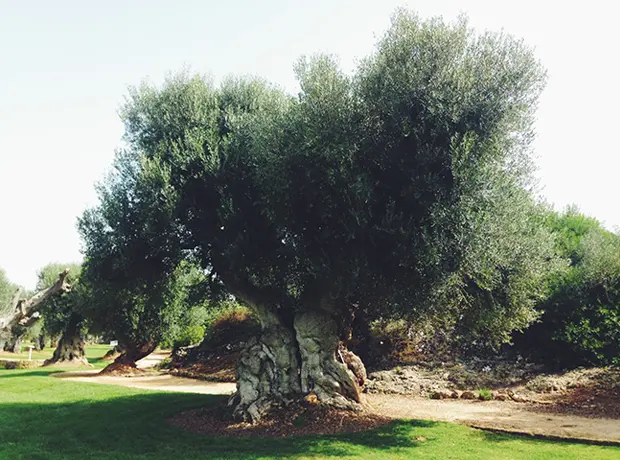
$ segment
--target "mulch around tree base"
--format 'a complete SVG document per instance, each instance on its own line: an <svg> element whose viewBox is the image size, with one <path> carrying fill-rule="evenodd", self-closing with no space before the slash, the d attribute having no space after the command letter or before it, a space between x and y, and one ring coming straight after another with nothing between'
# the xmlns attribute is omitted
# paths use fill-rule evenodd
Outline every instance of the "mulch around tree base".
<svg viewBox="0 0 620 460"><path fill-rule="evenodd" d="M122 364L113 363L102 369L99 375L114 376L121 377L119 376L128 377L132 377L144 375L146 371L133 366Z"/></svg>
<svg viewBox="0 0 620 460"><path fill-rule="evenodd" d="M224 403L206 408L188 411L179 414L168 420L174 425L192 432L212 436L247 437L291 437L360 432L374 429L394 421L390 418L370 413L363 409L359 411L340 410L321 404L308 406L300 402L295 402L285 407L275 409L263 420L257 424L241 423L230 420L230 409Z"/></svg>

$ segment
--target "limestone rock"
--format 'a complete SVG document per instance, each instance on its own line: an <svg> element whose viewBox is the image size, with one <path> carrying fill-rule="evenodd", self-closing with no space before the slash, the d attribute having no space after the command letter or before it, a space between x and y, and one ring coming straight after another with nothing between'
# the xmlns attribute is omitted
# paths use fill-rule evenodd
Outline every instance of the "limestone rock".
<svg viewBox="0 0 620 460"><path fill-rule="evenodd" d="M445 390L436 390L431 393L430 396L431 399L451 399L452 397L452 392Z"/></svg>
<svg viewBox="0 0 620 460"><path fill-rule="evenodd" d="M304 397L304 402L308 405L316 405L320 404L320 403L316 394L317 393L311 392Z"/></svg>

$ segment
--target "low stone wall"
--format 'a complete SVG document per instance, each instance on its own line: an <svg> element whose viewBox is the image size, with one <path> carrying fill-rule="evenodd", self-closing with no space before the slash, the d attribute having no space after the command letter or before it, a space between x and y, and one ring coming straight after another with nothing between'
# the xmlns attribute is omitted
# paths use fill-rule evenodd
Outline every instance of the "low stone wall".
<svg viewBox="0 0 620 460"><path fill-rule="evenodd" d="M34 360L30 361L26 360L4 360L0 359L0 368L9 369L28 369L40 367L43 365L44 361L42 360Z"/></svg>

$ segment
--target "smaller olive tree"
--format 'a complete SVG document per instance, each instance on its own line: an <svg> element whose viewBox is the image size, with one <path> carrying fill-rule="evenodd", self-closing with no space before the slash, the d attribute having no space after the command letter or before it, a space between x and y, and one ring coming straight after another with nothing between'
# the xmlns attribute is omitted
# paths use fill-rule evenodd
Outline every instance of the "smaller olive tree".
<svg viewBox="0 0 620 460"><path fill-rule="evenodd" d="M45 337L55 337L60 336L52 358L46 361L46 365L61 364L88 365L85 353L85 321L81 310L86 297L85 289L79 282L81 271L81 264L66 264L50 263L38 271L37 291L52 284L60 271L65 267L69 268L67 280L72 286L71 291L58 294L47 299L42 308L42 321L39 340Z"/></svg>
<svg viewBox="0 0 620 460"><path fill-rule="evenodd" d="M91 294L85 306L85 311L94 331L117 339L122 353L106 371L136 367L136 362L151 353L163 342L174 342L181 333L183 324L188 322L187 310L193 305L200 305L205 299L194 300L195 286L207 281L206 273L191 262L192 252L183 249L183 242L176 222L170 212L172 198L167 195L165 186L149 170L132 150L117 153L114 170L99 187L100 203L96 208L88 210L79 221L79 227L84 243L85 265L83 279ZM144 203L157 204L146 208Z"/></svg>

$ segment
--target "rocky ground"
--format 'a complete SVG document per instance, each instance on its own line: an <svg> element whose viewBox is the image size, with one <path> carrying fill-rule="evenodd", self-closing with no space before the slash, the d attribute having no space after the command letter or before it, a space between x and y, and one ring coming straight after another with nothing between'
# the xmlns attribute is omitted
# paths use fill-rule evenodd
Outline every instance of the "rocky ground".
<svg viewBox="0 0 620 460"><path fill-rule="evenodd" d="M397 394L436 399L475 399L509 401L521 403L533 403L537 405L537 410L595 417L603 417L620 419L620 368L583 368L557 373L545 373L543 367L523 362L503 362L481 364L476 362L435 365L413 365L370 373L365 391L369 393L382 394Z"/></svg>

